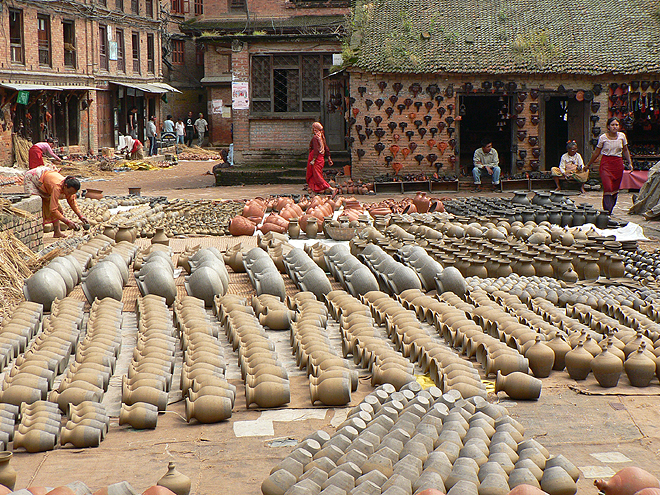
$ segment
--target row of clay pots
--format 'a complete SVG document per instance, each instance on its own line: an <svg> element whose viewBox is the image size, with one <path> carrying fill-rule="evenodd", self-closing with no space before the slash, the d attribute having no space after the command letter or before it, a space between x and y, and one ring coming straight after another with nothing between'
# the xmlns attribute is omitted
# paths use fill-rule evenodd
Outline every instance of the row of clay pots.
<svg viewBox="0 0 660 495"><path fill-rule="evenodd" d="M244 300L236 296L227 296L216 298L219 314L223 319L227 337L234 350L238 350L238 359L245 385L246 404L248 408L251 404L256 403L258 407L280 407L290 402L290 395L288 373L280 363L274 345L268 338L264 329L256 317L252 306L247 306Z"/></svg>
<svg viewBox="0 0 660 495"><path fill-rule="evenodd" d="M71 292L76 285L81 281L83 269L83 264L72 254L65 256L59 256L55 258L44 267L40 269L27 279L25 281L23 292L26 300L39 303L43 305L45 311L50 311L52 303L56 299L62 299Z"/></svg>
<svg viewBox="0 0 660 495"><path fill-rule="evenodd" d="M270 256L263 249L256 247L243 255L243 262L250 281L257 295L268 294L279 297L283 301L286 296L284 281L282 277Z"/></svg>
<svg viewBox="0 0 660 495"><path fill-rule="evenodd" d="M352 353L354 362L371 371L372 375L372 385L388 383L399 389L411 381L415 381L413 364L390 346L387 342L374 327L374 322L369 307L344 291L332 291L326 297L329 312L340 324L340 330L342 337L342 349L345 357Z"/></svg>
<svg viewBox="0 0 660 495"><path fill-rule="evenodd" d="M27 351L17 358L11 371L5 375L0 397L0 401L19 406L23 402L30 404L38 400L45 400L52 387L55 376L63 372L67 366L70 356L74 351L78 342L84 315L83 311L84 303L70 298L56 300L51 307L52 313L49 321L44 324L44 331L36 337ZM28 336L29 331L26 327L24 336Z"/></svg>
<svg viewBox="0 0 660 495"><path fill-rule="evenodd" d="M13 440L15 432L15 427L19 414L19 407L12 404L4 403L0 403L0 439L1 443L0 448L3 451L8 450L9 442ZM0 484L4 484L1 479ZM1 469L0 473L2 473Z"/></svg>
<svg viewBox="0 0 660 495"><path fill-rule="evenodd" d="M324 295L332 290L331 284L324 270L302 249L298 248L293 248L283 258L287 273L291 279L301 291L311 293L319 300L323 300Z"/></svg>
<svg viewBox="0 0 660 495"><path fill-rule="evenodd" d="M370 291L379 289L378 281L369 268L364 265L349 251L347 247L341 244L336 244L325 251L325 264L336 281L340 283L345 290L355 297Z"/></svg>
<svg viewBox="0 0 660 495"><path fill-rule="evenodd" d="M421 326L416 311L406 309L402 304L406 297L418 298L422 293L417 289L408 289L397 296L397 300L393 300L383 293L368 293L363 296L364 300L369 302L376 321L385 324L389 336L394 342L396 348L406 357L427 368L436 384L441 390L446 391L453 389L458 390L463 396L468 397L477 395L485 397L486 391L477 372L468 361L463 360L442 346L439 341Z"/></svg>
<svg viewBox="0 0 660 495"><path fill-rule="evenodd" d="M60 434L60 444L64 446L69 443L78 448L82 448L97 447L104 438L108 432L109 426L109 418L105 410L105 406L97 402L86 401L76 405L71 404L67 412L67 421Z"/></svg>
<svg viewBox="0 0 660 495"><path fill-rule="evenodd" d="M185 277L185 286L189 296L203 300L206 307L211 307L215 296L226 294L229 284L229 275L222 256L216 248L204 248L197 251L189 257L190 275Z"/></svg>
<svg viewBox="0 0 660 495"><path fill-rule="evenodd" d="M177 291L174 276L174 265L171 256L171 251L169 247L158 244L155 244L150 246L148 251L139 254L134 264L135 276L138 288L142 296L153 295L164 298L167 306L172 306L177 295Z"/></svg>
<svg viewBox="0 0 660 495"><path fill-rule="evenodd" d="M21 404L20 413L20 422L17 430L14 436L13 443L14 449L24 448L28 452L32 453L48 451L54 449L60 440L61 426L61 413L58 405L52 402L44 401L39 400L29 404L27 403Z"/></svg>
<svg viewBox="0 0 660 495"><path fill-rule="evenodd" d="M258 296L252 296L250 302L256 316L260 324L272 330L289 330L291 325L296 319L296 313L289 308L279 297L268 294L263 294Z"/></svg>
<svg viewBox="0 0 660 495"><path fill-rule="evenodd" d="M324 246L319 242L313 244L305 244L304 250L311 259L322 269L324 273L329 273L330 270L326 262L325 251Z"/></svg>
<svg viewBox="0 0 660 495"><path fill-rule="evenodd" d="M174 369L174 358L177 342L172 324L172 318L164 298L156 295L148 295L137 299L136 313L138 328L137 341L127 375L122 376L122 403L128 406L147 404L152 407L144 406L135 408L131 411L147 425L153 424L153 420L147 419L153 412L153 406L157 407L158 412L164 412L168 404L168 392L171 387L172 374Z"/></svg>
<svg viewBox="0 0 660 495"><path fill-rule="evenodd" d="M123 303L110 298L106 298L100 301L96 299L91 306L85 336L78 344L74 359L63 377L57 390L51 393L51 400L58 403L63 411L67 411L67 405L78 405L83 402L101 402L110 382L121 347L121 327Z"/></svg>
<svg viewBox="0 0 660 495"><path fill-rule="evenodd" d="M632 386L646 387L658 372L658 359L653 341L645 336L642 327L635 331L596 309L600 307L620 316L626 316L620 310L617 314L613 304L593 302L595 307L580 303L567 304L565 311L560 310L550 303L540 299L528 300L533 312L511 290L497 290L497 282L490 290L489 297L481 288L470 292L470 298L483 304L474 310L475 319L485 322L484 316L501 314L505 307L508 318L512 317L538 331L533 343L529 338L522 346L521 351L529 361L530 368L536 377L547 377L552 369L561 371L565 367L572 379L584 380L592 370L600 386L613 388L624 370ZM655 323L647 319L646 332L655 332ZM520 348L520 339L526 338L524 333L518 333L516 345ZM555 326L547 323L543 317L561 325ZM507 318L500 317L499 325ZM609 337L603 338L602 333L607 333ZM619 331L614 337L614 329ZM633 308L627 308L638 314ZM565 330L566 334L557 328Z"/></svg>
<svg viewBox="0 0 660 495"><path fill-rule="evenodd" d="M357 391L358 381L358 373L350 369L347 361L335 353L327 336L328 313L324 304L318 301L312 293L306 292L301 292L288 299L290 307L298 312L296 322L291 325L291 345L296 358L296 362L301 369L305 369L309 378L310 396L312 404L318 401L327 406L342 406L348 404L351 400L351 392Z"/></svg>
<svg viewBox="0 0 660 495"><path fill-rule="evenodd" d="M221 346L218 340L218 334L205 310L205 302L201 299L187 296L177 300L174 306L174 321L180 336L183 358L181 374L181 389L186 401L186 418L189 423L193 418L202 423L216 423L230 418L235 400L236 388L225 380L226 363Z"/></svg>
<svg viewBox="0 0 660 495"><path fill-rule="evenodd" d="M415 271L411 268L397 261L380 247L374 244L368 244L358 256L358 259L367 265L378 280L379 286L381 290L387 291L392 294L397 294L408 289L421 289L422 287L420 279Z"/></svg>
<svg viewBox="0 0 660 495"><path fill-rule="evenodd" d="M451 495L506 494L517 486L527 485L551 494L575 494L580 473L572 463L562 456L551 457L546 449L535 440L523 438L523 427L510 417L505 409L477 396L464 400L456 390L443 394L435 387L424 390L412 381L397 392L391 385L383 385L367 396L330 438L325 432L316 432L305 439L283 460L275 466L262 484L263 495L287 493L291 495L337 491L356 493L421 493L430 488Z"/></svg>
<svg viewBox="0 0 660 495"><path fill-rule="evenodd" d="M22 301L14 308L8 316L3 319L0 325L0 365L3 369L11 363L20 353L24 352L29 341L42 330L43 305L39 303L27 301Z"/></svg>
<svg viewBox="0 0 660 495"><path fill-rule="evenodd" d="M243 262L243 251L244 251L242 243L239 242L228 248L223 255L223 259L226 265L232 269L234 273L245 273L245 266Z"/></svg>

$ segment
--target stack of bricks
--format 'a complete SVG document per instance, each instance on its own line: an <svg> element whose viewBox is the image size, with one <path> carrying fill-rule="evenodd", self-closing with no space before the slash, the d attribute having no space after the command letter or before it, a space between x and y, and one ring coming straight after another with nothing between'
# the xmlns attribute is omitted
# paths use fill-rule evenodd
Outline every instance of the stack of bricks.
<svg viewBox="0 0 660 495"><path fill-rule="evenodd" d="M42 199L34 195L12 205L13 207L27 212L31 214L32 218L27 218L22 216L9 214L5 213L0 215L0 230L11 233L35 253L40 251L43 246L43 224L41 212Z"/></svg>

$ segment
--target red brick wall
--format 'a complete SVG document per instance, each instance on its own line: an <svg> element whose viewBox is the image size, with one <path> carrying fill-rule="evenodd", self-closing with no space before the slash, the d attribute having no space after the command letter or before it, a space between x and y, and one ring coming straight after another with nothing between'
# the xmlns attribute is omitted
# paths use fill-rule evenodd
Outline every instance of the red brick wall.
<svg viewBox="0 0 660 495"><path fill-rule="evenodd" d="M282 0L247 0L248 8L251 15L256 14L263 16L273 16L284 17L300 15L342 15L348 13L348 8L296 8L293 2ZM233 11L229 12L228 6L229 4L228 0L205 0L204 4L205 18L226 18L228 13L233 17L245 17L245 13Z"/></svg>
<svg viewBox="0 0 660 495"><path fill-rule="evenodd" d="M441 105L446 108L449 103L456 105L452 116L456 119L458 110L457 94L465 94L464 83L471 82L475 91L480 91L483 80L493 82L497 77L470 76L447 76L441 78L429 75L406 75L368 74L355 71L350 73L350 94L355 98L355 102L347 114L347 118L354 116L353 108L357 110L356 124L365 128L364 115L374 117L379 114L383 119L381 126L385 131L385 136L381 139L386 148L379 155L374 146L378 141L375 134L360 144L355 126L351 127L351 135L355 140L351 149L352 173L354 178L367 179L393 172L393 168L385 161L385 156L394 156L390 148L395 143L401 148L409 147L409 140L399 127L392 134L386 124L391 121L400 122L405 121L409 126L405 129L416 131L411 140L418 145L405 159L400 150L394 160L404 165L399 175L418 174L431 174L436 171L425 158L420 164L413 158L418 154L425 156L433 152L443 164L442 174L458 174L458 156L455 167L450 167L449 158L454 152L449 146L442 154L436 145L441 142L448 143L449 137L446 131L436 134L434 147L430 148L426 142L432 137L428 133L421 139L413 122L427 114L424 106L419 112L412 106L400 115L396 106L408 98L424 102L431 100L424 91L415 98L409 89L412 83L419 83L424 89L432 82L438 84L443 91L453 83L455 98L445 98ZM601 118L598 124L604 132L608 114L608 78L526 76L501 79L506 83L514 80L517 84L517 91L529 91L533 88L543 91L556 91L560 84L568 90L590 89L598 81L603 87L603 92L593 100L600 103L600 108L596 114ZM516 115L513 109L509 112L527 120L521 129L513 122L514 131L523 130L528 132L523 142L513 137L513 143L526 152L525 170L530 170L529 163L533 159L531 151L533 147L528 140L530 136L538 136L541 150L540 164L543 171L557 165L544 162L544 140L543 113L538 113L541 123L535 126L531 122L530 102L538 103L543 108L543 92L535 101L528 96L524 103L524 110ZM428 124L424 123L422 127L431 128L448 116L448 111L440 118L437 112L436 102L429 113L433 120ZM403 86L394 105L388 100L393 93L392 84L399 81ZM587 143L594 136L587 133L585 149L581 151L586 162L590 157L593 147ZM379 97L386 101L379 110L373 104L368 111L364 100L376 101ZM451 125L457 129L453 136L460 147L460 120ZM390 121L387 116L385 109L392 106L395 111ZM378 86L379 81L387 82L387 87L383 93ZM358 86L367 88L365 95L360 97ZM357 149L363 149L366 153L361 159L357 155ZM399 141L393 140L393 134L400 134ZM374 131L377 126L373 121L369 127ZM417 114L412 120L407 116L412 112Z"/></svg>
<svg viewBox="0 0 660 495"><path fill-rule="evenodd" d="M227 118L222 117L221 114L209 114L210 131L210 141L217 146L224 146L232 143L232 137L231 132L232 120L231 116ZM209 103L215 100L222 100L224 108L231 107L231 86L229 85L209 87Z"/></svg>

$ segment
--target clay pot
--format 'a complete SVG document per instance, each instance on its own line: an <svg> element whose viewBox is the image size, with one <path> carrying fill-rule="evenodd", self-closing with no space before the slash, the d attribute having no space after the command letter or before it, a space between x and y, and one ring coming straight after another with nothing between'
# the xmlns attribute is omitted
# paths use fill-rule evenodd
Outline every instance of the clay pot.
<svg viewBox="0 0 660 495"><path fill-rule="evenodd" d="M53 269L46 267L39 270L26 280L23 290L26 300L39 303L44 306L44 311L50 311L52 303L55 299L62 299L67 295L66 285L60 274Z"/></svg>
<svg viewBox="0 0 660 495"><path fill-rule="evenodd" d="M648 488L660 488L660 484L657 478L650 473L642 469L635 467L626 467L618 472L607 481L601 480L595 480L594 485L602 492L606 495L633 495L639 491Z"/></svg>
<svg viewBox="0 0 660 495"><path fill-rule="evenodd" d="M128 424L135 429L151 429L156 428L158 416L158 407L154 405L145 403L136 403L130 406L122 404L120 412L119 425Z"/></svg>
<svg viewBox="0 0 660 495"><path fill-rule="evenodd" d="M8 452L0 452L0 485L4 486L13 491L16 481L17 473L9 464L13 456L12 452Z"/></svg>
<svg viewBox="0 0 660 495"><path fill-rule="evenodd" d="M605 388L614 387L618 384L619 378L623 369L623 363L620 358L616 356L606 348L596 357L591 361L591 366L594 376L600 385Z"/></svg>
<svg viewBox="0 0 660 495"><path fill-rule="evenodd" d="M284 469L279 469L265 479L261 486L262 495L282 495L297 482L296 476Z"/></svg>
<svg viewBox="0 0 660 495"><path fill-rule="evenodd" d="M342 406L348 404L351 399L351 382L349 377L334 377L325 379L317 384L310 383L310 393L312 405L318 400L327 406Z"/></svg>
<svg viewBox="0 0 660 495"><path fill-rule="evenodd" d="M579 342L576 347L576 348L567 353L565 357L565 363L566 369L572 379L577 380L584 380L591 371L591 362L593 359L593 355L585 349L583 343Z"/></svg>
<svg viewBox="0 0 660 495"><path fill-rule="evenodd" d="M158 227L155 229L155 233L151 240L151 244L159 244L169 246L170 240L168 236L164 233L164 227Z"/></svg>
<svg viewBox="0 0 660 495"><path fill-rule="evenodd" d="M168 464L168 470L166 474L158 480L157 485L167 488L177 495L187 495L190 493L191 485L191 479L177 471L174 462L170 461Z"/></svg>
<svg viewBox="0 0 660 495"><path fill-rule="evenodd" d="M639 387L646 387L654 377L656 370L656 365L654 361L645 355L645 346L640 346L637 351L630 354L624 365L625 372L632 386Z"/></svg>
<svg viewBox="0 0 660 495"><path fill-rule="evenodd" d="M14 444L14 448L25 448L27 452L31 453L48 451L54 449L56 442L56 436L47 432L34 429L31 429L29 432L24 434L19 431L15 433L13 444Z"/></svg>
<svg viewBox="0 0 660 495"><path fill-rule="evenodd" d="M256 229L256 225L254 223L244 216L239 215L233 218L230 223L229 227L229 231L231 235L236 236L243 236L241 235L249 236L253 235Z"/></svg>
<svg viewBox="0 0 660 495"><path fill-rule="evenodd" d="M416 208L418 213L427 213L429 209L430 201L425 192L417 192L416 196L413 199L413 203Z"/></svg>
<svg viewBox="0 0 660 495"><path fill-rule="evenodd" d="M130 243L134 242L135 238L133 234L133 230L134 226L132 225L119 225L116 233L114 238L117 243L124 241L130 242Z"/></svg>
<svg viewBox="0 0 660 495"><path fill-rule="evenodd" d="M189 423L193 418L202 423L217 423L231 417L232 411L232 402L230 398L222 396L208 395L203 395L198 397L193 401L186 399L186 418Z"/></svg>
<svg viewBox="0 0 660 495"><path fill-rule="evenodd" d="M305 233L308 239L316 239L318 232L318 219L315 217L309 216L306 223L305 228Z"/></svg>
<svg viewBox="0 0 660 495"><path fill-rule="evenodd" d="M565 367L565 357L568 352L571 351L571 346L566 342L561 334L557 333L555 337L551 340L545 344L552 349L555 354L555 362L552 370L558 371L562 371Z"/></svg>
<svg viewBox="0 0 660 495"><path fill-rule="evenodd" d="M81 448L98 447L101 441L102 431L91 426L84 426L76 426L72 429L66 428L61 428L60 439L60 444L63 446L70 442L74 447Z"/></svg>
<svg viewBox="0 0 660 495"><path fill-rule="evenodd" d="M541 393L542 381L524 373L518 372L514 372L503 376L499 370L497 374L495 393L503 391L511 398L515 400L538 400Z"/></svg>
<svg viewBox="0 0 660 495"><path fill-rule="evenodd" d="M576 483L566 471L561 467L558 466L547 468L543 471L543 475L540 481L541 489L552 495L574 495L577 491Z"/></svg>
<svg viewBox="0 0 660 495"><path fill-rule="evenodd" d="M263 382L253 387L246 385L246 405L248 409L251 404L255 403L260 407L266 408L271 407L279 407L290 402L290 393L288 383Z"/></svg>
<svg viewBox="0 0 660 495"><path fill-rule="evenodd" d="M291 239L298 239L300 235L301 229L299 223L298 218L291 218L290 220L289 218L288 234Z"/></svg>
<svg viewBox="0 0 660 495"><path fill-rule="evenodd" d="M537 335L535 339L535 344L528 348L524 356L529 360L529 367L535 377L540 378L548 377L554 365L555 359L555 355L553 350L541 341L541 336Z"/></svg>

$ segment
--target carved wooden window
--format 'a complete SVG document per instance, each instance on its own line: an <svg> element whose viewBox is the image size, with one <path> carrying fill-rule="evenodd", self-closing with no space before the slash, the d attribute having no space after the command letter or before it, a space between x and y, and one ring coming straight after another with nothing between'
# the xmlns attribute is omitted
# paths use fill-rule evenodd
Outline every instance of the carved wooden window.
<svg viewBox="0 0 660 495"><path fill-rule="evenodd" d="M323 69L332 65L332 56L325 54L304 55L300 54L274 54L270 55L254 55L251 60L251 87L252 113L311 113L320 114L322 106L322 85Z"/></svg>
<svg viewBox="0 0 660 495"><path fill-rule="evenodd" d="M11 62L13 63L24 64L24 44L23 21L23 11L16 9L9 9L9 32L10 42Z"/></svg>

